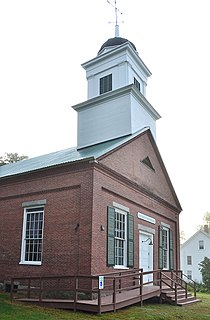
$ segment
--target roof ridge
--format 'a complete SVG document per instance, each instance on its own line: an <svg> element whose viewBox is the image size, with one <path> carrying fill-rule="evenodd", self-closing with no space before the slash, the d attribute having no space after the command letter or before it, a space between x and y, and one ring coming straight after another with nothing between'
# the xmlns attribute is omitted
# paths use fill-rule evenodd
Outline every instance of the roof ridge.
<svg viewBox="0 0 210 320"><path fill-rule="evenodd" d="M51 167L68 163L85 160L92 158L98 158L103 155L113 150L128 141L145 131L149 129L147 127L133 134L102 142L98 144L86 147L87 148L77 149L76 147L72 147L49 153L24 160L11 164L0 167L0 179L34 171Z"/></svg>

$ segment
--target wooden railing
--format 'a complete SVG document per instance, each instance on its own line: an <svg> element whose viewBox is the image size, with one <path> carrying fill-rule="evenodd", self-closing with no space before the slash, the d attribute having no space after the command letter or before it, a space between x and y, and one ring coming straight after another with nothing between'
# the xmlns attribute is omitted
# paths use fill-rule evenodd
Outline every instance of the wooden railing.
<svg viewBox="0 0 210 320"><path fill-rule="evenodd" d="M74 311L76 311L78 300L81 300L81 293L83 296L83 300L85 295L87 300L92 299L97 300L98 313L101 314L102 299L102 295L112 295L112 299L113 309L116 310L117 296L118 293L139 288L139 296L142 305L142 298L143 274L142 269L132 269L130 270L124 270L116 272L104 274L104 286L103 290L99 289L99 275L87 276L89 275L61 276L21 277L11 278L11 299L18 297L30 299L37 299L40 303L47 298L54 299L61 297L72 301ZM18 288L13 287L15 283L19 283Z"/></svg>
<svg viewBox="0 0 210 320"><path fill-rule="evenodd" d="M189 279L187 275L186 275L181 271L180 270L181 275L180 277L182 282L186 283L185 284L186 291L190 290L189 289L193 291L194 296L196 299L196 282L191 279ZM187 280L184 280L185 279Z"/></svg>
<svg viewBox="0 0 210 320"><path fill-rule="evenodd" d="M183 280L183 275L181 271L174 272L168 271L156 270L145 272L141 269L132 269L128 270L124 270L111 273L101 274L104 278L104 288L99 290L99 275L95 275L53 276L29 277L19 277L11 279L11 299L16 298L36 299L40 303L47 299L68 300L72 305L72 309L76 311L81 300L94 300L95 304L90 307L89 311L93 311L93 307L97 309L94 311L100 314L102 311L102 298L105 296L110 296L110 303L113 307L114 312L118 308L117 303L117 295L120 293L136 290L139 303L143 305L143 286L149 284L159 286L161 293L163 287L167 286L175 291L175 302L177 305L177 292L180 287L185 288L187 296L187 288L192 285ZM143 276L153 274L153 279L149 282L144 283ZM193 285L194 294L196 294L195 283ZM19 284L18 288L13 285L18 282Z"/></svg>
<svg viewBox="0 0 210 320"><path fill-rule="evenodd" d="M175 271L163 270L165 271L160 270L160 277L159 275L160 281L160 288L162 292L163 285L164 285L174 291L175 295L175 303L177 306L178 298L178 290L181 288L185 290L185 299L186 297L187 299L189 287L193 292L195 299L196 297L196 283L192 280L190 280L192 282L188 282L184 280L184 278L188 278L181 270Z"/></svg>

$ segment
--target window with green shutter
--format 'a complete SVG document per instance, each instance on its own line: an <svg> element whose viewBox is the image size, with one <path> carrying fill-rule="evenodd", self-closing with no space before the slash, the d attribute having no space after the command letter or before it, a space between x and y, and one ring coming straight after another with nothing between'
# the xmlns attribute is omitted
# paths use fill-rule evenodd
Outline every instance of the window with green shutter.
<svg viewBox="0 0 210 320"><path fill-rule="evenodd" d="M170 270L174 270L174 243L173 232L170 228L169 231L169 268Z"/></svg>
<svg viewBox="0 0 210 320"><path fill-rule="evenodd" d="M134 267L134 217L127 212L117 208L108 207L108 215L107 238L107 266L126 267Z"/></svg>
<svg viewBox="0 0 210 320"><path fill-rule="evenodd" d="M159 269L163 269L163 253L162 238L162 226L158 226L158 237L159 241L158 239L159 244L158 251L158 267Z"/></svg>
<svg viewBox="0 0 210 320"><path fill-rule="evenodd" d="M158 265L159 269L168 269L173 270L174 268L174 245L173 234L172 230L164 226L159 226L158 229L159 244L158 261Z"/></svg>
<svg viewBox="0 0 210 320"><path fill-rule="evenodd" d="M126 212L124 212L118 209L115 209L115 266L125 266L126 264L126 218Z"/></svg>

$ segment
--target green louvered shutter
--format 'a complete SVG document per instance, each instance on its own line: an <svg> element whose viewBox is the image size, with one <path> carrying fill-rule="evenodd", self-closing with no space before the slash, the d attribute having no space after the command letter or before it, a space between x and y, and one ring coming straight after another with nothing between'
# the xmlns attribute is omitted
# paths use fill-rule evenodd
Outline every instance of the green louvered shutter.
<svg viewBox="0 0 210 320"><path fill-rule="evenodd" d="M173 232L170 228L169 231L169 268L170 270L174 270L174 245Z"/></svg>
<svg viewBox="0 0 210 320"><path fill-rule="evenodd" d="M127 266L133 268L134 266L134 219L133 215L129 214L127 214Z"/></svg>
<svg viewBox="0 0 210 320"><path fill-rule="evenodd" d="M114 266L115 264L115 211L113 207L108 207L108 211L107 230L107 265L110 266Z"/></svg>
<svg viewBox="0 0 210 320"><path fill-rule="evenodd" d="M163 269L163 251L162 236L162 228L160 225L158 228L158 241L159 245L158 254L158 267L159 269Z"/></svg>

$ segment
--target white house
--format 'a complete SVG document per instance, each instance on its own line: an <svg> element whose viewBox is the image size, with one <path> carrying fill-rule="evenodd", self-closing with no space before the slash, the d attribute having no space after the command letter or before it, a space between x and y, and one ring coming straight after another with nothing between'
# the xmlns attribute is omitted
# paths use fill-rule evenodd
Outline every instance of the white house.
<svg viewBox="0 0 210 320"><path fill-rule="evenodd" d="M188 276L188 278L193 280L197 282L198 283L202 282L202 275L200 271L199 270L199 263L204 260L204 256L210 258L210 234L204 231L201 230L197 231L197 232L181 245L180 255L181 263L181 270L183 270L183 273Z"/></svg>

